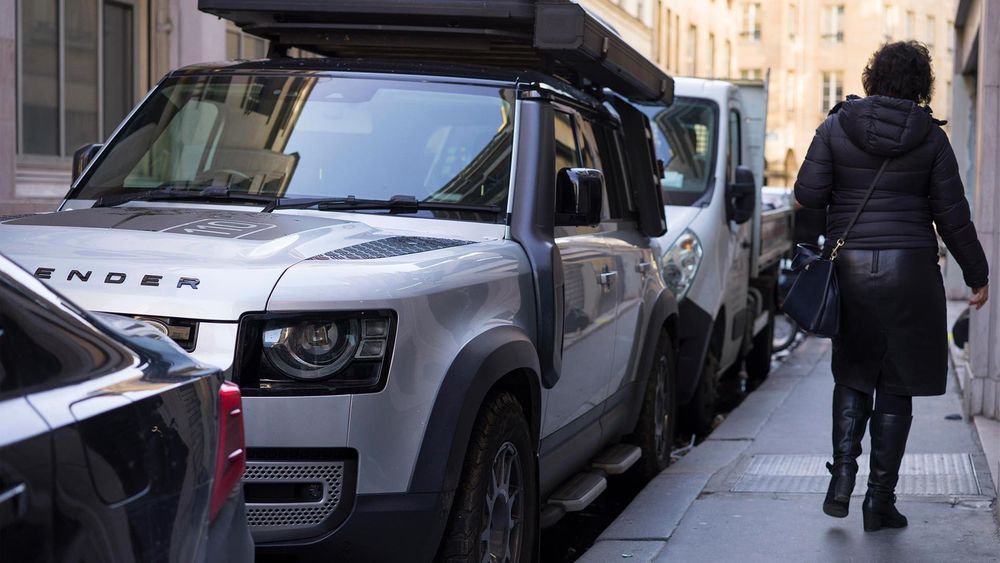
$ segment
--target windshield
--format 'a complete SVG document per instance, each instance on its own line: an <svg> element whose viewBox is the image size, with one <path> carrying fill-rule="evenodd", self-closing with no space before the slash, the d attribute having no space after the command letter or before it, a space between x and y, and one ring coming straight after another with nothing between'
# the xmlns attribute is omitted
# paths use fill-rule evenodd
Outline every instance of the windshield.
<svg viewBox="0 0 1000 563"><path fill-rule="evenodd" d="M412 81L314 76L185 76L167 80L135 114L70 197L77 199L100 199L165 188L203 193L207 188L227 189L228 193L290 198L354 197L385 200L401 195L447 209L449 204L506 208L513 130L511 92L489 87Z"/></svg>
<svg viewBox="0 0 1000 563"><path fill-rule="evenodd" d="M662 160L665 169L661 184L664 195L664 202L668 205L695 205L709 189L714 178L713 172L716 150L717 116L716 105L711 101L677 97L671 106L665 108L661 106L641 106L653 124L654 143L658 159Z"/></svg>

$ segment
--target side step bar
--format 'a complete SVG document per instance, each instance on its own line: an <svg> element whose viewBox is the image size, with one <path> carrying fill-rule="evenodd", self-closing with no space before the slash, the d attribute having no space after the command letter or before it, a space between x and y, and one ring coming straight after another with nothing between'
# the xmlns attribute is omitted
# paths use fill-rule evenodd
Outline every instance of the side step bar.
<svg viewBox="0 0 1000 563"><path fill-rule="evenodd" d="M635 445L623 443L619 443L607 449L595 458L592 463L593 467L600 470L609 475L615 475L622 474L635 464L641 457L641 449Z"/></svg>
<svg viewBox="0 0 1000 563"><path fill-rule="evenodd" d="M620 443L605 450L592 461L591 470L580 473L572 477L550 496L541 511L540 524L542 528L553 525L567 513L581 511L592 503L607 487L607 476L621 474L625 472L641 458L641 450L635 445Z"/></svg>

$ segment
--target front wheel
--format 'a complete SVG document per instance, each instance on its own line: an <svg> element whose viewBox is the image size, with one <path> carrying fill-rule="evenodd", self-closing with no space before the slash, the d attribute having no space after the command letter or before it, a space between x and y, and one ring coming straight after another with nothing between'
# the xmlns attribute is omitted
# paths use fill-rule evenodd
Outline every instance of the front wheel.
<svg viewBox="0 0 1000 563"><path fill-rule="evenodd" d="M691 401L682 408L684 426L686 430L699 436L705 436L712 431L716 417L718 393L716 374L718 369L718 362L710 351L707 355Z"/></svg>
<svg viewBox="0 0 1000 563"><path fill-rule="evenodd" d="M633 442L641 448L642 456L638 465L640 476L645 479L652 478L670 464L676 425L676 415L677 405L675 368L668 334L662 334L654 354L654 361L648 377L640 415Z"/></svg>
<svg viewBox="0 0 1000 563"><path fill-rule="evenodd" d="M510 393L500 392L488 398L478 417L471 436L461 478L437 561L451 563L530 562L538 531L537 480L532 443L525 414L518 401Z"/></svg>

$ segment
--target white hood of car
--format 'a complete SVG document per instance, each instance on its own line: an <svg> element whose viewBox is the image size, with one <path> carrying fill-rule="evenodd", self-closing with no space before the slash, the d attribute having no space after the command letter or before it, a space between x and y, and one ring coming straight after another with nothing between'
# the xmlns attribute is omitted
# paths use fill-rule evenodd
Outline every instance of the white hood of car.
<svg viewBox="0 0 1000 563"><path fill-rule="evenodd" d="M84 209L10 219L0 224L0 251L50 286L89 310L114 313L235 322L246 311L264 311L274 286L289 266L308 260L326 261L341 260L348 268L352 259L374 259L473 243L468 237L441 238L425 231L386 230L360 221L345 220L343 214L260 213L219 209L126 206L111 208ZM409 224L431 220L411 219L396 222Z"/></svg>
<svg viewBox="0 0 1000 563"><path fill-rule="evenodd" d="M665 250L692 224L703 208L696 206L677 206L667 205L665 209L668 227L668 231L664 236L659 239Z"/></svg>

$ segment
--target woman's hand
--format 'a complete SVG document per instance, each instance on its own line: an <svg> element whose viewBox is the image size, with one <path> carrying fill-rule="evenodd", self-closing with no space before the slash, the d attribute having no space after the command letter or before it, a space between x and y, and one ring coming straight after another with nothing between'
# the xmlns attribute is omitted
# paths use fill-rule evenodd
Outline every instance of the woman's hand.
<svg viewBox="0 0 1000 563"><path fill-rule="evenodd" d="M970 306L973 306L977 310L981 309L986 303L989 297L989 286L987 285L979 288L973 289L973 295L969 302Z"/></svg>

